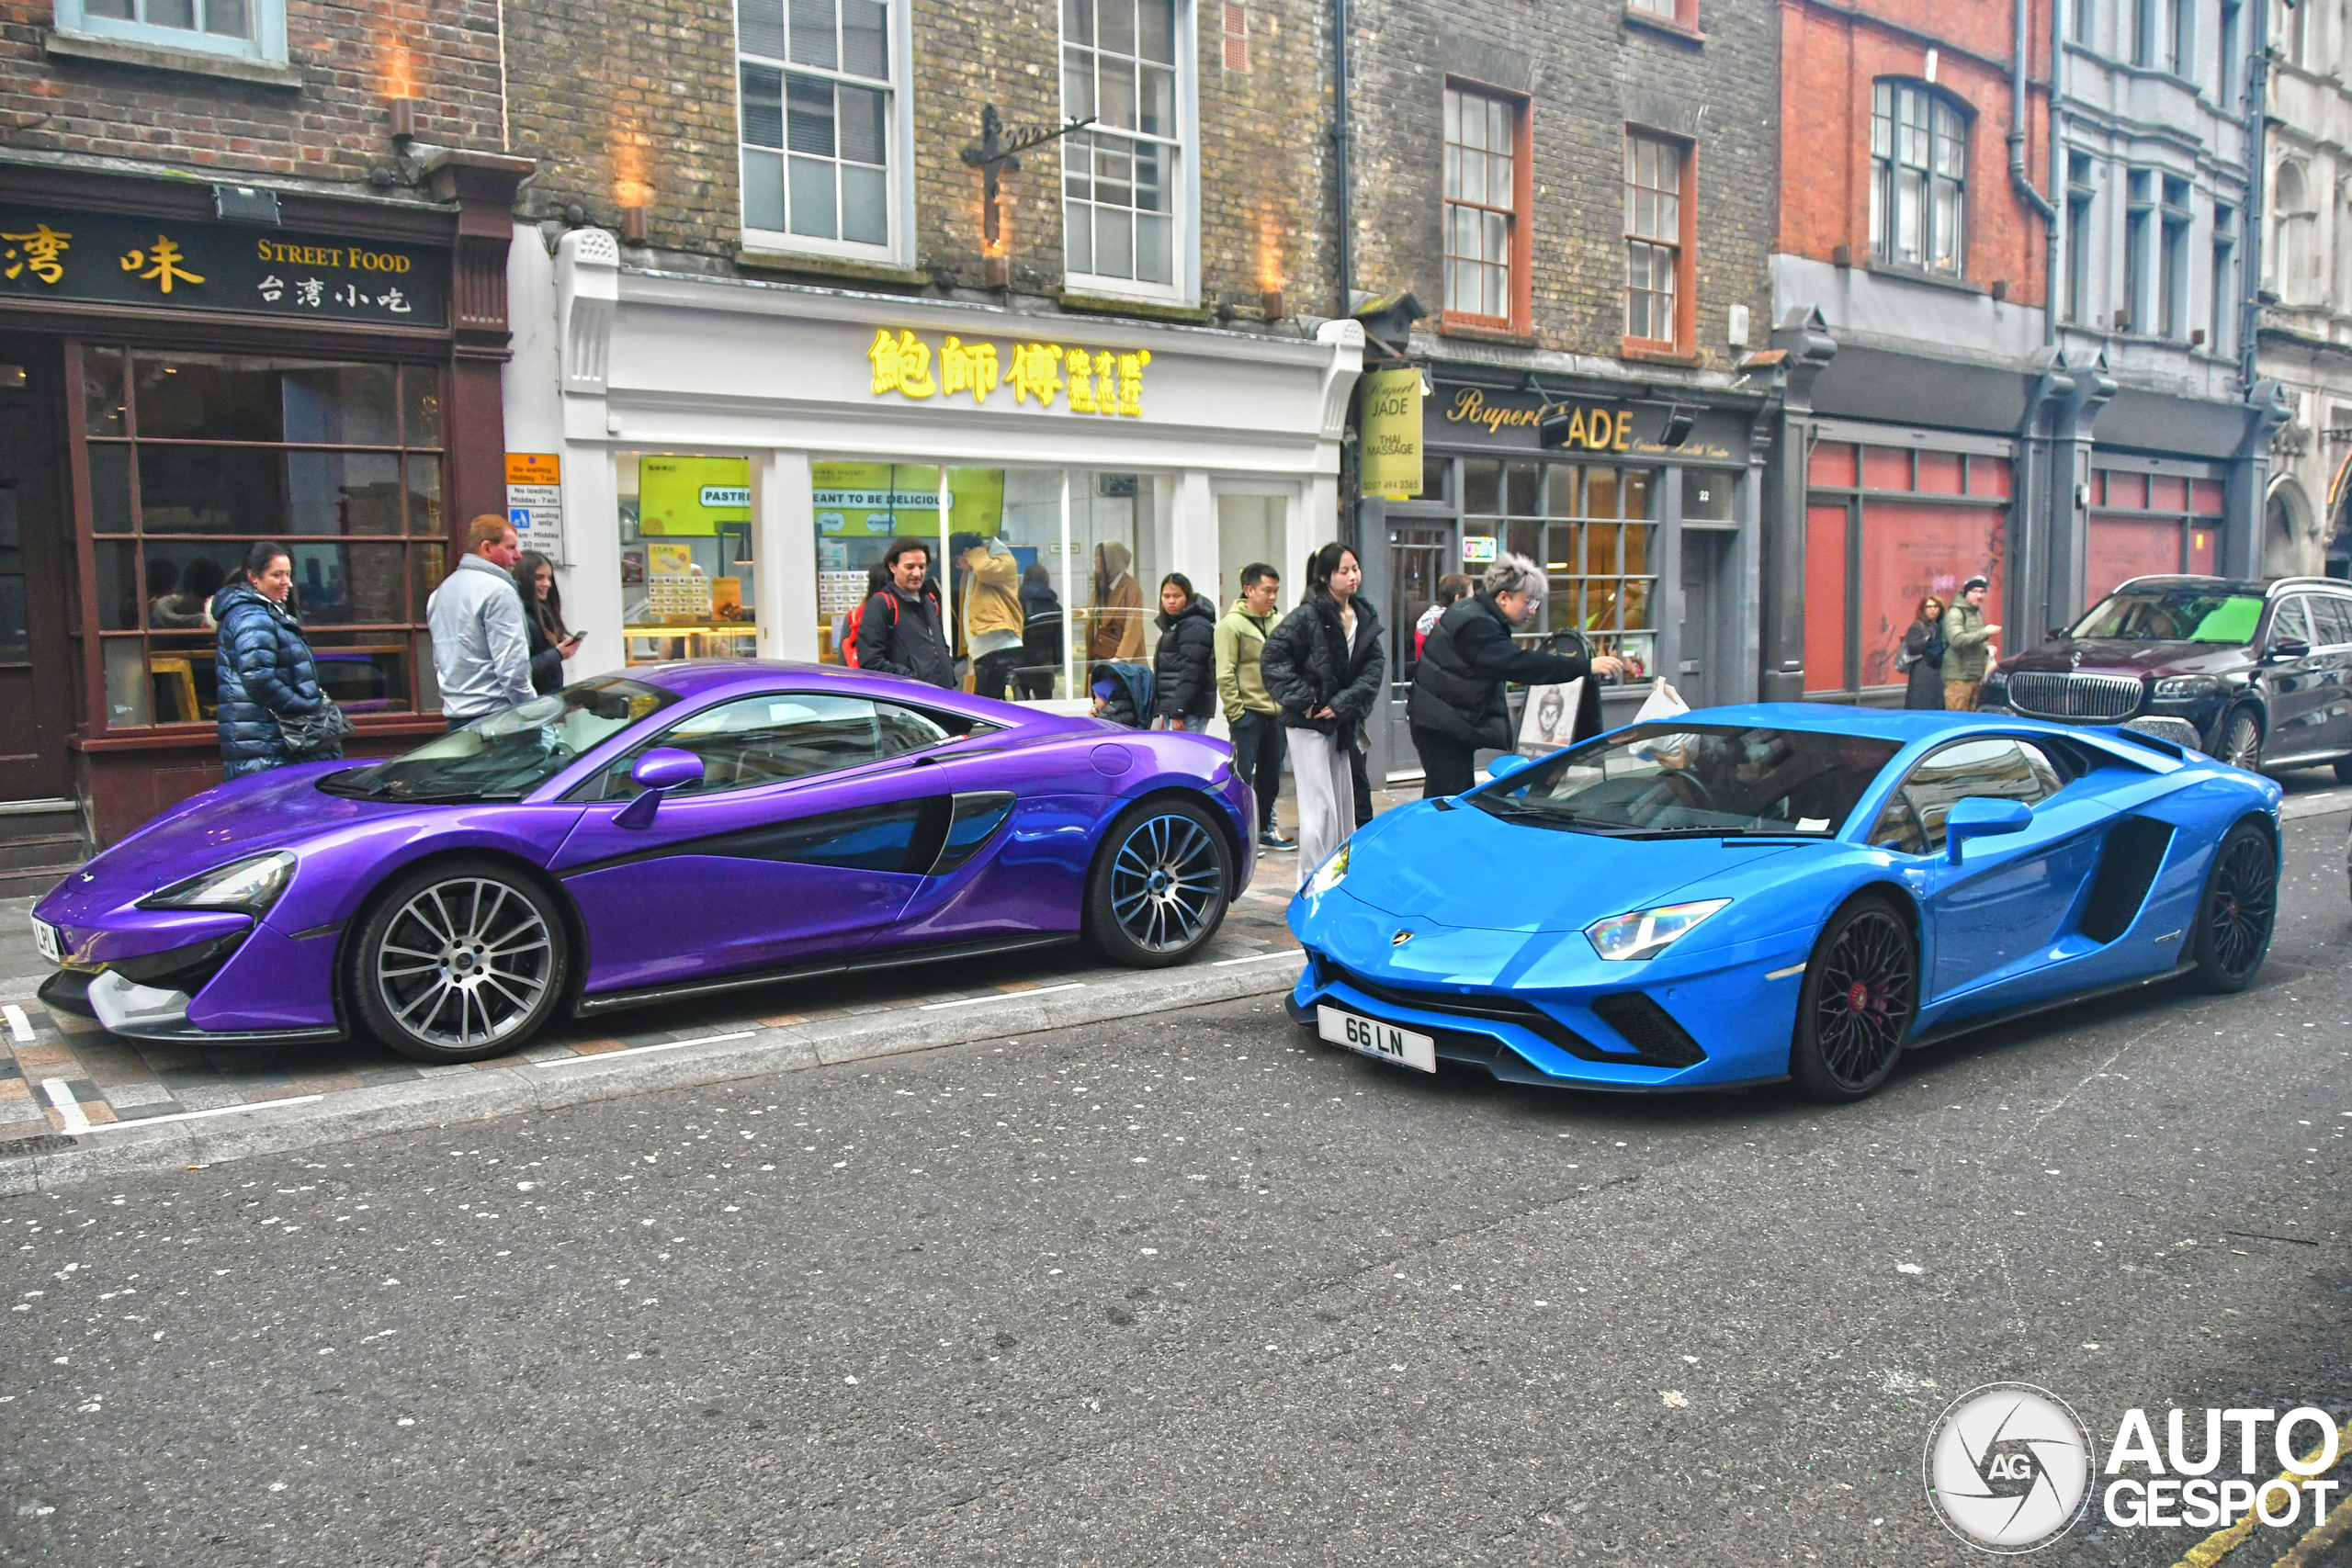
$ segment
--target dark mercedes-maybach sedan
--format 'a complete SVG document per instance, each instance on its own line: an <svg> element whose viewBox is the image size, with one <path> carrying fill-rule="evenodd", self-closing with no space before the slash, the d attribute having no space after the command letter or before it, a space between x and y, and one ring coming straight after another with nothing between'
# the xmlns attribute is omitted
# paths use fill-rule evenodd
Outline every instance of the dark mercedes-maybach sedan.
<svg viewBox="0 0 2352 1568"><path fill-rule="evenodd" d="M2169 719L2192 727L2203 750L2249 770L2333 764L2339 778L2352 783L2352 583L2321 577L2245 581L2206 577L2162 576L2132 579L2042 646L2002 660L1984 682L1981 705L2051 720L2172 730Z"/></svg>

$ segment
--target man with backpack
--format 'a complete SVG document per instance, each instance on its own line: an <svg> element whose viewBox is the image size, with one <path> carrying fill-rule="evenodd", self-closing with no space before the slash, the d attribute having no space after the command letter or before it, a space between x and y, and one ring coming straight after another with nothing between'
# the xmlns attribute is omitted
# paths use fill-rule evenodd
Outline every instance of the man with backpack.
<svg viewBox="0 0 2352 1568"><path fill-rule="evenodd" d="M927 582L931 547L921 538L902 536L890 543L883 561L889 581L868 599L860 611L856 637L857 666L861 670L897 674L949 690L958 685L954 662L945 639L944 616L938 591Z"/></svg>

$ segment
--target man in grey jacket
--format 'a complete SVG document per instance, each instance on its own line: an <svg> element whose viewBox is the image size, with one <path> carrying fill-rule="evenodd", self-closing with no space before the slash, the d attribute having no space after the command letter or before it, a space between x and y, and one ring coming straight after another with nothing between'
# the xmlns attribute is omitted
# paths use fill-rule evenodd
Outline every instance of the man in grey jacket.
<svg viewBox="0 0 2352 1568"><path fill-rule="evenodd" d="M486 513L469 524L469 551L432 594L428 604L428 622L443 709L451 729L533 700L528 642L522 601L511 572L521 553L517 534L505 517Z"/></svg>

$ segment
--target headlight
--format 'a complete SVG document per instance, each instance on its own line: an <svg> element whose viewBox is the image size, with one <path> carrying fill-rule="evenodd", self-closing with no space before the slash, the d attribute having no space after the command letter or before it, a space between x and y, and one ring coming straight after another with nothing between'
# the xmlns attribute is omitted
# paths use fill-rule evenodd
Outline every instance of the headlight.
<svg viewBox="0 0 2352 1568"><path fill-rule="evenodd" d="M2153 694L2156 700L2188 700L2210 694L2222 689L2222 683L2216 677L2202 675L2166 677L2155 682Z"/></svg>
<svg viewBox="0 0 2352 1568"><path fill-rule="evenodd" d="M140 908L217 909L242 912L258 917L266 911L285 887L297 863L295 855L286 851L243 858L177 883L141 901Z"/></svg>
<svg viewBox="0 0 2352 1568"><path fill-rule="evenodd" d="M1657 954L1729 903L1728 899L1713 899L1641 910L1604 919L1587 928L1585 932L1600 958L1617 961L1643 960Z"/></svg>
<svg viewBox="0 0 2352 1568"><path fill-rule="evenodd" d="M1351 845L1343 843L1311 876L1304 891L1311 898L1335 888L1348 874Z"/></svg>

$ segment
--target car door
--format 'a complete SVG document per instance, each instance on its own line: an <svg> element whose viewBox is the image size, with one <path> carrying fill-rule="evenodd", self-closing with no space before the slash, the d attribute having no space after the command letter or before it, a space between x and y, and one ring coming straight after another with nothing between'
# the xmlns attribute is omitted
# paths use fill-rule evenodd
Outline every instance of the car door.
<svg viewBox="0 0 2352 1568"><path fill-rule="evenodd" d="M910 863L933 858L946 824L946 793L910 762L954 738L922 714L864 698L782 690L731 700L681 718L572 792L587 807L551 866L579 907L589 933L588 993L842 961L899 916L922 878ZM628 775L636 757L655 745L690 751L704 760L705 780L664 797L649 827L630 829L616 819L639 791Z"/></svg>
<svg viewBox="0 0 2352 1568"><path fill-rule="evenodd" d="M2264 642L2263 686L2267 699L2267 722L2263 752L2265 762L2277 762L2328 750L2329 699L2328 664L2309 618L2305 595L2296 594L2281 598L2275 606ZM2309 651L2294 658L2278 658L2278 651L2289 640L2303 643Z"/></svg>
<svg viewBox="0 0 2352 1568"><path fill-rule="evenodd" d="M2041 749L2016 738L1976 737L1943 747L1917 764L1884 808L1871 841L1918 857L1905 874L1923 911L1925 1002L1932 1005L1984 987L2015 990L2018 1001L2065 989L2064 979L2038 980L2098 860L2100 832L2113 814L2088 790L2057 802L2066 781ZM1952 805L1965 796L2017 800L2037 807L2033 820L2021 833L1970 839L1957 865L1949 860L1943 822Z"/></svg>
<svg viewBox="0 0 2352 1568"><path fill-rule="evenodd" d="M2324 750L2331 754L2352 752L2352 601L2334 593L2314 593L2304 596L2306 615L2312 632L2313 657L2323 663L2325 694L2317 726Z"/></svg>

